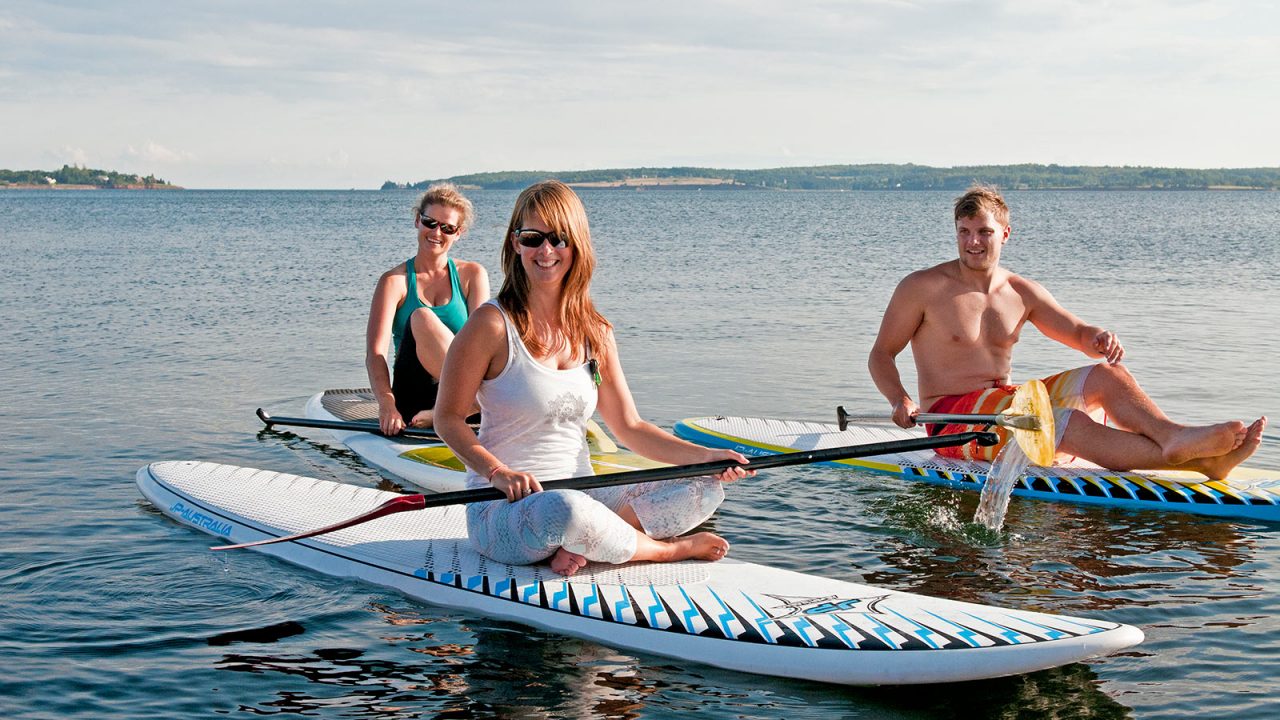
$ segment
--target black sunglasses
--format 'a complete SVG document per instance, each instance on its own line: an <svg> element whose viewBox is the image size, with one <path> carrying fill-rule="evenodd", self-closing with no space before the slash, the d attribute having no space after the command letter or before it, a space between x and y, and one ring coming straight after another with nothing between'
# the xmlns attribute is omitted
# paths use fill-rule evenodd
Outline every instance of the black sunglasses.
<svg viewBox="0 0 1280 720"><path fill-rule="evenodd" d="M443 223L428 216L428 215L420 213L419 215L420 221L425 228L432 230L439 228L440 232L449 236L455 235L459 232L459 228L455 225Z"/></svg>
<svg viewBox="0 0 1280 720"><path fill-rule="evenodd" d="M568 246L568 239L553 232L547 233L530 229L517 229L514 231L517 240L521 245L527 248L534 249L541 247L544 242L549 242L552 248L559 249L564 248Z"/></svg>

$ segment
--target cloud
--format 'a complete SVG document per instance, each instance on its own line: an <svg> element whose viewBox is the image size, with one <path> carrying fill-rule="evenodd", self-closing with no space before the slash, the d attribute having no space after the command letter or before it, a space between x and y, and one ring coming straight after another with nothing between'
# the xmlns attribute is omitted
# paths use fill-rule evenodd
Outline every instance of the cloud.
<svg viewBox="0 0 1280 720"><path fill-rule="evenodd" d="M91 164L88 152L83 148L66 145L55 149L46 150L43 154L46 161L54 163L59 166L64 165L73 165L87 167Z"/></svg>
<svg viewBox="0 0 1280 720"><path fill-rule="evenodd" d="M176 151L152 141L148 141L140 147L127 146L124 155L130 159L139 160L149 164L166 165L187 162L194 159L194 155L188 152Z"/></svg>
<svg viewBox="0 0 1280 720"><path fill-rule="evenodd" d="M225 186L233 174L255 168L252 186L345 187L487 170L706 163L733 166L880 161L940 164L1017 161L1177 164L1280 164L1280 154L1264 119L1280 115L1280 98L1260 89L1280 84L1280 8L1244 0L1063 0L1053 3L929 0L651 0L627 8L586 0L425 7L408 1L367 6L329 0L259 3L237 0L166 5L138 0L99 6L35 2L10 6L0 17L0 96L6 98L6 133L0 136L0 154L16 162L43 147L75 146L89 157L182 167L178 183L198 187L206 176Z"/></svg>
<svg viewBox="0 0 1280 720"><path fill-rule="evenodd" d="M344 150L340 149L328 154L325 158L325 164L331 167L340 168L345 168L349 166L350 162L350 155Z"/></svg>

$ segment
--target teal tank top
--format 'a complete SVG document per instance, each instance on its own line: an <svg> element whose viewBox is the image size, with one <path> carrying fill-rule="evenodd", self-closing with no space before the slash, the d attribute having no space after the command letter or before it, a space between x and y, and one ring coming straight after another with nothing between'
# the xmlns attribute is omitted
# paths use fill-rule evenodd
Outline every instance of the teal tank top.
<svg viewBox="0 0 1280 720"><path fill-rule="evenodd" d="M407 292L405 300L397 310L393 320L392 328L394 351L397 356L400 344L410 317L415 310L421 307L427 307L451 330L456 334L467 320L468 310L465 296L461 288L456 266L452 257L447 260L451 289L451 296L449 302L440 306L430 306L421 301L416 282L416 274L413 257L406 260Z"/></svg>

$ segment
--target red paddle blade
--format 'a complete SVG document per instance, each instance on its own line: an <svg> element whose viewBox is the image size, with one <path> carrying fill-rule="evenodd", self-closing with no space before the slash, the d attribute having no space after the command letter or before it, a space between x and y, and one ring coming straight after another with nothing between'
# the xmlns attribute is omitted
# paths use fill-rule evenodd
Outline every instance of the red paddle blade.
<svg viewBox="0 0 1280 720"><path fill-rule="evenodd" d="M297 540L329 533L376 519L380 517L401 512L423 509L426 505L425 496L420 494L398 496L364 514L324 527L289 536L266 539L252 542L222 546L210 547L211 550L227 550L247 548Z"/></svg>

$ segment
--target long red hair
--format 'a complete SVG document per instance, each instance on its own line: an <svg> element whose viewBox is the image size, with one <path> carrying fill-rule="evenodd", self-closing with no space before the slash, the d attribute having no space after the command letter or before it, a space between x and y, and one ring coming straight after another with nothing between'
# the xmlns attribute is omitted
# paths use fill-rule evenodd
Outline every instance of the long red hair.
<svg viewBox="0 0 1280 720"><path fill-rule="evenodd" d="M587 346L592 357L603 360L610 323L596 309L588 293L596 262L585 209L580 199L571 188L558 180L545 180L522 190L515 203L502 248L501 261L505 277L497 299L510 316L527 348L536 356L544 355L553 349L536 338L533 332L528 301L530 285L514 243L514 235L526 216L536 215L560 237L566 238L573 251L573 262L563 281L558 320L566 340L573 347Z"/></svg>

